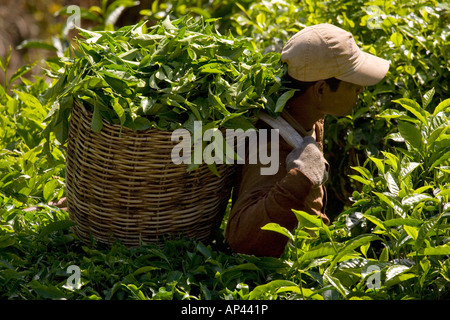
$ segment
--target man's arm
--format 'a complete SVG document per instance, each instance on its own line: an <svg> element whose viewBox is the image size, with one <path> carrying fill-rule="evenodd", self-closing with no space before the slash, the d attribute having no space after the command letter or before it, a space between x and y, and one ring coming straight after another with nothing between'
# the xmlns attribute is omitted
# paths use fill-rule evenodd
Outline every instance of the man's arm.
<svg viewBox="0 0 450 320"><path fill-rule="evenodd" d="M322 186L315 187L312 181L297 168L293 168L286 172L285 159L291 150L283 148L280 152L280 166L277 174L270 176L260 176L260 164L250 165L244 165L240 174L240 184L237 196L229 217L226 230L226 238L231 248L237 252L262 256L270 256L279 257L283 252L288 239L284 236L272 231L260 230L266 223L277 223L291 231L297 226L297 220L291 209L302 210L312 214L317 214L322 216L326 223L329 223L328 218L321 213L323 193Z"/></svg>

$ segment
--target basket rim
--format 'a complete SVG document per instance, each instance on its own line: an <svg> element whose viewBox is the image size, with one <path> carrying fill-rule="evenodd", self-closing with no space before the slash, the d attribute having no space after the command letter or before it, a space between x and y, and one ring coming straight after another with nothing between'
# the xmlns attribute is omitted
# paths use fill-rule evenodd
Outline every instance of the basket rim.
<svg viewBox="0 0 450 320"><path fill-rule="evenodd" d="M125 133L135 135L134 139L146 139L145 136L146 133L153 133L158 132L164 134L172 134L174 130L167 130L154 127L142 130L135 130L127 126L121 125L117 123L112 123L106 119L102 117L103 126L115 131L120 128L121 133L127 132ZM74 99L74 105L80 108L81 112L90 119L92 119L93 113L87 109L84 102L80 101L80 99ZM113 139L119 139L116 137L110 137L108 134L107 136ZM103 128L99 133L101 134L104 133ZM180 126L180 129L187 129Z"/></svg>

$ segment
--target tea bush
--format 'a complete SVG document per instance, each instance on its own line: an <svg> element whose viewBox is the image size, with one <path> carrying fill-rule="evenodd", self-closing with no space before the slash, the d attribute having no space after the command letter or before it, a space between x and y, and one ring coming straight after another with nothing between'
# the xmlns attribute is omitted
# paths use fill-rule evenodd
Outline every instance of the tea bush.
<svg viewBox="0 0 450 320"><path fill-rule="evenodd" d="M394 139L399 145L388 151L382 151L382 157L369 157L362 166L351 167L357 174L348 176L363 185L362 190L352 192L353 205L339 216L331 228L302 212L297 212L300 225L316 231L315 237L303 232L290 236L292 242L290 259L298 263L293 269L300 277L302 273L310 277L314 271L315 284L320 288L331 287L343 297L352 298L436 299L448 296L449 283L448 272L450 250L448 217L450 217L450 183L449 176L450 136L445 133L449 128L449 114L450 98L437 105L431 114L425 110L433 97L433 90L426 93L422 107L413 100L403 98L395 101L408 111L398 114L389 108L379 117L391 119L394 112L399 120L398 130L388 135L386 139ZM379 284L370 283L375 277Z"/></svg>

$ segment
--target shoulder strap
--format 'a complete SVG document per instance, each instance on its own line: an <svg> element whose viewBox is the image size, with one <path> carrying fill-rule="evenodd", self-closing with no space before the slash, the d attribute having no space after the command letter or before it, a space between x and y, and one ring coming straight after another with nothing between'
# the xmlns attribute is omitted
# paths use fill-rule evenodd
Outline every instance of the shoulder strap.
<svg viewBox="0 0 450 320"><path fill-rule="evenodd" d="M283 138L291 147L295 148L299 147L302 143L303 139L299 133L285 120L282 117L274 118L262 111L258 115L259 119L260 119L275 129L278 129L280 134Z"/></svg>

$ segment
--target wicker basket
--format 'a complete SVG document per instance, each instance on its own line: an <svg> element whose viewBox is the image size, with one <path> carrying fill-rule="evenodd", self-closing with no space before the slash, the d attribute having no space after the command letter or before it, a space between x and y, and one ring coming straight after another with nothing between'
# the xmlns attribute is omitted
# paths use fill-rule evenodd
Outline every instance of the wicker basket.
<svg viewBox="0 0 450 320"><path fill-rule="evenodd" d="M210 241L214 231L221 223L231 193L233 168L229 165L217 165L220 177L213 174L206 165L201 165L197 171L186 172L186 165L175 165L171 159L171 150L176 143L171 141L171 132L153 129L138 132L105 122L101 133L96 133L91 128L91 114L79 103L75 103L71 114L67 155L67 195L69 216L75 222L74 231L82 241L90 241L91 237L98 242L110 244L118 239L128 246L138 246L144 243L153 243L161 246L165 238L181 235L201 241Z"/></svg>

